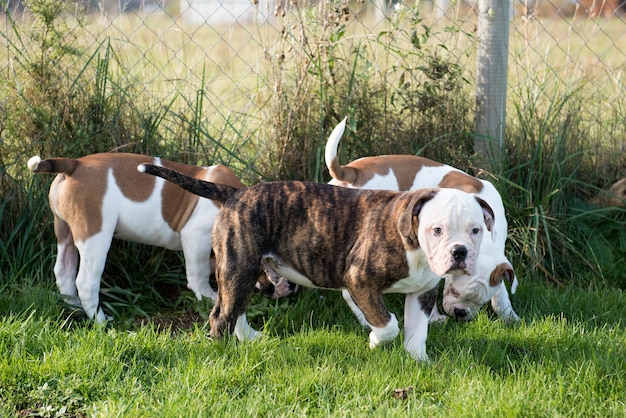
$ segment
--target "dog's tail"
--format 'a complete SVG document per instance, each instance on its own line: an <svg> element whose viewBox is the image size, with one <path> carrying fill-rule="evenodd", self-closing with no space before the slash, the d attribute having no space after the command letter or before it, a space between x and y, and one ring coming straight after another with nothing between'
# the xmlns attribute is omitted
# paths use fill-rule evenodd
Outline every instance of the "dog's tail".
<svg viewBox="0 0 626 418"><path fill-rule="evenodd" d="M337 160L337 151L339 142L345 130L346 122L346 118L344 118L334 129L328 139L325 149L325 161L331 176L337 180L352 183L356 180L356 170L350 167L341 166Z"/></svg>
<svg viewBox="0 0 626 418"><path fill-rule="evenodd" d="M74 171L77 165L77 160L66 158L56 158L41 160L39 156L33 156L28 160L27 165L31 172L58 173L62 173L70 176Z"/></svg>
<svg viewBox="0 0 626 418"><path fill-rule="evenodd" d="M238 191L240 188L205 181L194 178L164 167L146 163L138 165L137 169L139 172L151 174L165 179L196 195L221 202L225 201Z"/></svg>

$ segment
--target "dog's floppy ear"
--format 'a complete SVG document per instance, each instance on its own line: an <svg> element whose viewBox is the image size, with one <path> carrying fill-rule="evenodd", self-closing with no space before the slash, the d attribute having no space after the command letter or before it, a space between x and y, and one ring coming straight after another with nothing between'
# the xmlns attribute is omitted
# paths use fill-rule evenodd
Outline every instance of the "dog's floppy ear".
<svg viewBox="0 0 626 418"><path fill-rule="evenodd" d="M506 279L511 287L514 294L517 286L517 282L513 268L508 262L504 262L497 265L491 273L490 278L490 284L492 287L500 284L504 278ZM513 285L515 281L515 286ZM512 288L515 287L515 290Z"/></svg>
<svg viewBox="0 0 626 418"><path fill-rule="evenodd" d="M425 203L432 199L436 195L437 191L436 189L421 189L411 193L411 199L398 220L398 229L402 236L406 237L410 244L418 248L417 228L418 224L418 216Z"/></svg>
<svg viewBox="0 0 626 418"><path fill-rule="evenodd" d="M494 227L495 217L493 210L487 202L478 196L474 196L477 201L481 207L483 213L484 219L487 229L487 230L491 232L491 238L494 243L496 239L496 231Z"/></svg>

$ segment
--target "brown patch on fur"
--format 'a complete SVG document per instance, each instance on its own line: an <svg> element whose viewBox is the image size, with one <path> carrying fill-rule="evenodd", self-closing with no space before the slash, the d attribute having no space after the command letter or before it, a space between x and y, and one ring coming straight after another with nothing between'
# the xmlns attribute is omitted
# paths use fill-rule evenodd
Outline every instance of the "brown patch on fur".
<svg viewBox="0 0 626 418"><path fill-rule="evenodd" d="M435 196L435 191L432 189L420 189L419 191L412 193L412 197L410 202L404 209L402 213L397 215L398 223L398 229L401 235L406 239L408 247L413 250L419 248L419 244L417 234L419 224L418 217L421 210L424 204ZM404 202L401 199L399 203Z"/></svg>
<svg viewBox="0 0 626 418"><path fill-rule="evenodd" d="M125 197L134 202L142 202L148 200L154 191L156 181L148 181L139 178L136 168L140 163L151 162L155 162L153 157L131 154L95 154L84 158L89 158L93 160L101 160L102 170L106 173L110 167L112 170L114 179L117 186Z"/></svg>
<svg viewBox="0 0 626 418"><path fill-rule="evenodd" d="M192 194L185 191L169 182L165 182L161 194L162 216L167 223L173 230L178 232L183 228L196 206L198 201L198 196ZM166 160L161 160L161 165L184 173L195 178L203 178L204 174L207 170L206 168L177 163ZM137 165L133 166L136 174L136 169ZM150 176L141 176L145 178Z"/></svg>
<svg viewBox="0 0 626 418"><path fill-rule="evenodd" d="M72 235L72 232L68 224L56 216L54 216L54 229L58 244L63 244L67 245L72 244L74 239Z"/></svg>
<svg viewBox="0 0 626 418"><path fill-rule="evenodd" d="M358 180L357 179L359 173L353 167L347 166L340 166L336 159L334 159L331 164L329 168L329 173L333 178L346 184L351 184Z"/></svg>
<svg viewBox="0 0 626 418"><path fill-rule="evenodd" d="M493 287L498 285L502 282L503 278L506 278L510 285L513 283L514 272L510 264L506 263L499 263L492 272L490 276L490 285Z"/></svg>
<svg viewBox="0 0 626 418"><path fill-rule="evenodd" d="M437 185L442 188L454 188L463 191L467 193L473 193L477 194L481 192L483 188L482 182L478 179L465 173L456 171L451 171L443 177L442 181Z"/></svg>
<svg viewBox="0 0 626 418"><path fill-rule="evenodd" d="M206 175L201 179L212 182L222 184L228 185L234 187L241 188L246 187L239 179L231 169L224 165L220 164L214 166L209 170L207 170Z"/></svg>
<svg viewBox="0 0 626 418"><path fill-rule="evenodd" d="M84 160L78 159L74 170L71 175L59 174L53 182L50 189L49 200L56 217L57 213L66 221L70 228L75 241L83 241L99 232L102 227L102 197L107 187L107 170L97 163L94 167L88 159Z"/></svg>
<svg viewBox="0 0 626 418"><path fill-rule="evenodd" d="M398 182L398 188L402 191L410 189L417 174L424 167L435 167L442 166L443 164L426 158L406 155L389 155L387 156L382 156L364 157L354 161L343 167L345 174L350 167L350 178L332 176L338 180L353 184L354 187L360 188L372 179L376 175L383 176L389 174L392 165Z"/></svg>
<svg viewBox="0 0 626 418"><path fill-rule="evenodd" d="M483 210L483 213L486 212L489 214L490 218L488 218L484 213L485 224L487 228L487 230L491 232L493 230L495 223L495 215L492 208L491 207L485 200L477 196L474 196L477 201Z"/></svg>

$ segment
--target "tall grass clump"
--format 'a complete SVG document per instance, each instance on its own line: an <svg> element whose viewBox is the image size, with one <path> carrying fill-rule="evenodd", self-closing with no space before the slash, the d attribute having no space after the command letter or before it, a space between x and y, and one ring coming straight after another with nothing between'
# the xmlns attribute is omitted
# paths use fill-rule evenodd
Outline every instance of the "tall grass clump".
<svg viewBox="0 0 626 418"><path fill-rule="evenodd" d="M464 70L448 47L436 40L441 37L471 37L457 28L441 28L429 25L420 15L417 7L400 8L386 17L384 24L374 33L360 28L347 1L321 3L319 7L290 6L276 8L281 24L281 38L269 47L267 57L268 115L267 139L260 146L267 157L265 170L270 178L328 180L323 168L323 148L329 132L343 117L348 116L350 129L340 146L340 153L347 160L366 155L401 153L408 154L422 154L445 161L467 160L471 144L469 132L471 128L469 84Z"/></svg>
<svg viewBox="0 0 626 418"><path fill-rule="evenodd" d="M111 63L120 59L111 47L108 39L102 39L91 52L81 45L79 38L84 30L81 19L80 2L60 2L45 0L33 0L26 3L27 9L19 24L10 13L5 14L8 25L5 33L0 34L6 43L11 60L0 85L1 92L7 99L2 104L4 110L0 122L4 139L0 144L0 164L7 174L19 181L24 172L25 162L31 155L73 157L92 153L121 149L133 152L159 152L159 137L146 137L145 133L154 133L146 129L145 119L149 119L149 113L139 107L140 101L130 85L118 85L111 69ZM68 20L75 26L70 28ZM79 19L69 19L70 15Z"/></svg>
<svg viewBox="0 0 626 418"><path fill-rule="evenodd" d="M521 263L525 270L532 272L530 277L545 277L548 281L561 286L576 284L587 285L598 278L623 288L624 276L619 267L624 261L626 254L626 232L622 210L618 208L598 208L587 202L592 193L600 191L607 183L596 176L599 164L604 172L615 165L613 158L596 154L598 138L593 135L594 125L588 123L582 111L586 106L582 86L564 91L557 85L538 91L529 89L514 102L515 110L508 132L506 151L506 163L502 170L503 194L509 220L509 234L512 259Z"/></svg>

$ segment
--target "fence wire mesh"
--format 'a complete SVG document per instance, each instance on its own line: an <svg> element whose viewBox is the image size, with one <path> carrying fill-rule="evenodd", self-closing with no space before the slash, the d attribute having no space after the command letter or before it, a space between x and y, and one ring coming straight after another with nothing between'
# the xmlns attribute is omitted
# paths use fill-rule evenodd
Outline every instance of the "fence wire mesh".
<svg viewBox="0 0 626 418"><path fill-rule="evenodd" d="M279 98L286 83L297 89L304 73L319 72L332 85L335 77L342 73L348 79L356 64L366 66L372 77L395 86L408 83L413 70L423 65L416 50L430 48L433 56L443 56L461 69L463 78L471 86L475 82L477 6L473 1L451 1L445 0L413 2L376 0L302 2L298 0L95 0L63 3L63 45L80 49L84 52L59 61L59 66L83 68L90 62L103 62L110 75L105 82L125 85L125 94L147 103L156 111L154 118L165 117L162 109L185 108L194 110L189 117L201 119L209 136L237 136L243 130L253 131L275 116L266 110L268 103ZM626 3L619 0L539 0L513 3L510 19L508 96L522 103L525 97L545 95L548 101L553 89L587 89L589 98L598 102L587 116L602 132L604 115L612 113L615 98L624 94L626 53ZM4 24L0 57L0 69L9 81L15 64L38 41L48 35L33 27L33 8L50 0L16 1L6 0L1 3L4 10ZM53 55L62 53L44 45L40 53ZM392 39L402 37L408 47L396 47ZM171 135L179 134L174 125L183 121L173 121ZM381 43L390 46L383 54L378 47ZM395 102L403 98L399 92ZM399 62L409 57L411 62Z"/></svg>

